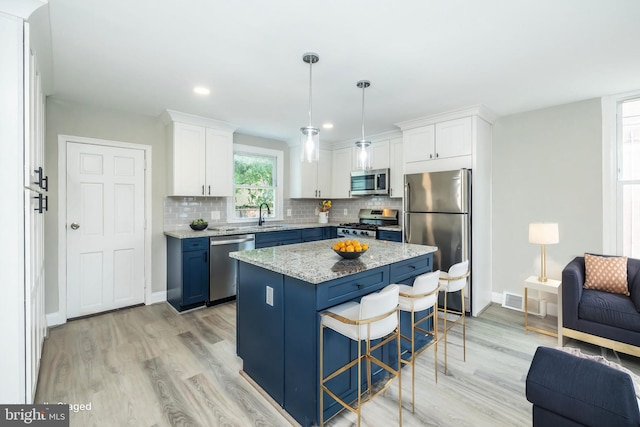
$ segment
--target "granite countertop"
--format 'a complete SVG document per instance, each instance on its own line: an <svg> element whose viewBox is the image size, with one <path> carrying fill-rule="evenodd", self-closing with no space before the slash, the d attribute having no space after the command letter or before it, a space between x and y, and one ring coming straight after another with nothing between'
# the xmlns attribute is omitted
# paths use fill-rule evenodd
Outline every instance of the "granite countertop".
<svg viewBox="0 0 640 427"><path fill-rule="evenodd" d="M264 226L251 225L233 224L211 225L209 229L198 231L194 231L189 228L185 229L167 230L163 231L165 235L180 239L217 236L245 234L252 234L262 232L279 231L308 228L335 226L340 225L337 223L322 224L318 223L294 224L271 223L267 222Z"/></svg>
<svg viewBox="0 0 640 427"><path fill-rule="evenodd" d="M427 254L437 251L437 247L421 245L373 240L367 240L369 250L357 259L351 260L344 259L332 250L332 245L341 239L326 240L289 245L269 247L260 249L230 253L230 257L279 273L314 284L320 283Z"/></svg>

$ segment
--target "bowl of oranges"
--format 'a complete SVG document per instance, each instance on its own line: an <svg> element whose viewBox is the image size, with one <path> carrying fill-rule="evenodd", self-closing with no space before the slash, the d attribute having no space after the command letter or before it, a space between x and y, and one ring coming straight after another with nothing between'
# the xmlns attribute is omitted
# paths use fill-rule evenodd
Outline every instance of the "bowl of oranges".
<svg viewBox="0 0 640 427"><path fill-rule="evenodd" d="M346 259L355 259L359 257L368 250L368 243L361 243L357 240L342 240L337 242L333 244L332 248L337 254Z"/></svg>

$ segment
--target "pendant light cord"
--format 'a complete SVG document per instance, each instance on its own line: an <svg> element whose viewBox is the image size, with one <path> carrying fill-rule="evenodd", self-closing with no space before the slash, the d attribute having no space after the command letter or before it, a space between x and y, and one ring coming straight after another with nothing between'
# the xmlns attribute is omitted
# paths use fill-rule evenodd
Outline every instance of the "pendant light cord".
<svg viewBox="0 0 640 427"><path fill-rule="evenodd" d="M362 140L364 143L365 139L365 125L364 127L365 117L364 109L365 103L365 91L366 85L363 84L362 87Z"/></svg>
<svg viewBox="0 0 640 427"><path fill-rule="evenodd" d="M310 81L309 88L309 127L312 127L312 70L313 58L311 58L309 62L310 69L309 74L310 74L309 83Z"/></svg>

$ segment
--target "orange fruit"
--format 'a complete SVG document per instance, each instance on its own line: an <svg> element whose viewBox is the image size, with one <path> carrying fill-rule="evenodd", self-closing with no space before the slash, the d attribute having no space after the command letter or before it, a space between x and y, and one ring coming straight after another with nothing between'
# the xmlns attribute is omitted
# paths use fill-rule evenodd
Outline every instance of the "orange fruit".
<svg viewBox="0 0 640 427"><path fill-rule="evenodd" d="M362 250L362 249L361 245L355 245L354 248L355 252L361 252Z"/></svg>
<svg viewBox="0 0 640 427"><path fill-rule="evenodd" d="M368 249L368 245L367 243L363 243L361 246L363 251L369 250Z"/></svg>
<svg viewBox="0 0 640 427"><path fill-rule="evenodd" d="M339 243L335 243L333 246L333 249L336 250L340 250L341 245L340 247Z"/></svg>
<svg viewBox="0 0 640 427"><path fill-rule="evenodd" d="M346 252L353 252L355 251L353 246L352 245L348 245L346 248Z"/></svg>
<svg viewBox="0 0 640 427"><path fill-rule="evenodd" d="M348 240L348 239L344 241L345 245L347 246L351 245L352 241L351 243L351 240Z"/></svg>

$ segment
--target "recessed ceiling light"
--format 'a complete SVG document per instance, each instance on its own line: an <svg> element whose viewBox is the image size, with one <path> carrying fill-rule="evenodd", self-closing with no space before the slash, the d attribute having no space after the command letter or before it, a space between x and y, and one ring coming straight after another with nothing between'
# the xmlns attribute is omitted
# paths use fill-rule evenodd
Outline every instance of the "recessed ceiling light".
<svg viewBox="0 0 640 427"><path fill-rule="evenodd" d="M208 95L210 94L210 90L208 88L204 87L194 87L193 92L194 90L194 93L202 95Z"/></svg>
<svg viewBox="0 0 640 427"><path fill-rule="evenodd" d="M331 129L335 126L331 123L325 123L321 126L325 129Z"/></svg>

